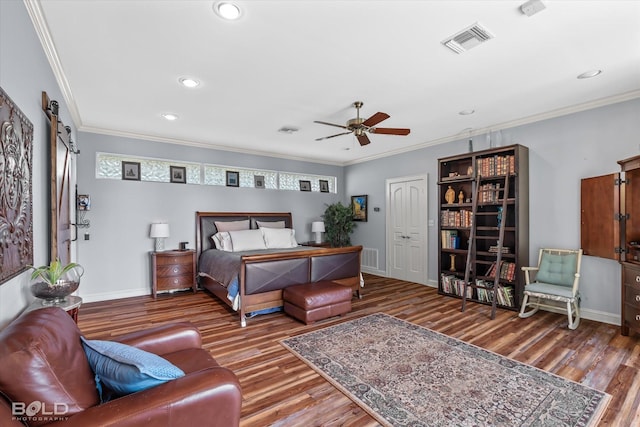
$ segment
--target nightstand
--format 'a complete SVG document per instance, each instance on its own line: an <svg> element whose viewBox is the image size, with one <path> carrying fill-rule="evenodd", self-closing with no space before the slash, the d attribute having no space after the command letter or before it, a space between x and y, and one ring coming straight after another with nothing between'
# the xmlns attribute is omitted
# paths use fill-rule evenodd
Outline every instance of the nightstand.
<svg viewBox="0 0 640 427"><path fill-rule="evenodd" d="M183 251L177 250L170 250L159 252L150 252L151 259L152 279L152 291L154 299L157 297L157 293L163 291L169 291L182 290L192 288L194 293L198 290L195 276L196 270L196 254L194 250L187 250Z"/></svg>
<svg viewBox="0 0 640 427"><path fill-rule="evenodd" d="M322 247L327 248L331 247L330 243L326 241L325 242L317 243L314 241L309 241L307 242L301 242L300 245L307 246L318 247Z"/></svg>

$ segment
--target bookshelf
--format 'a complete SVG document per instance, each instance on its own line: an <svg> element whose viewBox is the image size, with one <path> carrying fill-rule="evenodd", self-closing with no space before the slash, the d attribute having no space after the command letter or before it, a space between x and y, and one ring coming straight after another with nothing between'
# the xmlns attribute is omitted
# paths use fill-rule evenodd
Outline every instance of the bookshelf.
<svg viewBox="0 0 640 427"><path fill-rule="evenodd" d="M521 145L512 145L457 155L439 159L439 172L438 191L439 195L438 250L439 294L461 298L464 291L464 279L467 257L471 257L471 267L469 281L482 286L492 287L497 273L503 287L497 298L497 306L514 310L519 310L523 295L524 283L521 267L529 264L529 257L528 148ZM502 212L502 201L496 198L496 192L479 192L475 219L473 215L472 200L476 184L482 189L494 189L505 183L505 176L510 181L506 212ZM467 288L467 300L490 305L493 292L483 289ZM496 267L497 237L500 221L505 221L501 267ZM471 226L473 220L477 221L473 246L469 248ZM455 198L450 197L453 191Z"/></svg>

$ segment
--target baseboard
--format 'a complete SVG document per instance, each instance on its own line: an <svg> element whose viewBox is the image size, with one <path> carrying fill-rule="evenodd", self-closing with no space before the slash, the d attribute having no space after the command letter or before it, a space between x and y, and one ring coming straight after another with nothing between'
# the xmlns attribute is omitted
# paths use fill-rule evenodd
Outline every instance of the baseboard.
<svg viewBox="0 0 640 427"><path fill-rule="evenodd" d="M123 291L114 292L98 293L90 294L86 295L81 293L79 296L81 296L83 300L83 303L87 303L96 302L119 299L142 296L150 295L150 291L145 288L140 288L138 289L129 290Z"/></svg>
<svg viewBox="0 0 640 427"><path fill-rule="evenodd" d="M610 313L597 310L590 309L584 308L580 308L581 317L582 319L591 320L614 325L621 326L621 315L616 313ZM560 309L556 309L549 307L540 309L547 311L566 315L566 310Z"/></svg>
<svg viewBox="0 0 640 427"><path fill-rule="evenodd" d="M386 271L362 266L361 269L362 272L365 273L376 275L376 276L387 277L387 275Z"/></svg>

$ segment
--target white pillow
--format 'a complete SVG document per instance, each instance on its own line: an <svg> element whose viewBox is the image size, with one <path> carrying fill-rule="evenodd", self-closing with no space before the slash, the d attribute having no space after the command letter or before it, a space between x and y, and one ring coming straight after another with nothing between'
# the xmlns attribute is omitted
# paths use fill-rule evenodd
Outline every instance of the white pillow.
<svg viewBox="0 0 640 427"><path fill-rule="evenodd" d="M272 228L261 228L260 230L264 236L264 241L267 248L291 248L299 246L295 238L295 230L287 228L282 229Z"/></svg>
<svg viewBox="0 0 640 427"><path fill-rule="evenodd" d="M286 221L283 220L279 221L256 221L257 224L259 228L274 228L281 229L285 228L285 222Z"/></svg>
<svg viewBox="0 0 640 427"><path fill-rule="evenodd" d="M241 220L239 221L214 221L216 228L218 232L225 232L241 230L249 230L250 228L249 220Z"/></svg>
<svg viewBox="0 0 640 427"><path fill-rule="evenodd" d="M216 248L217 249L225 251L232 252L233 250L232 242L230 237L229 232L218 232L212 236L212 239Z"/></svg>
<svg viewBox="0 0 640 427"><path fill-rule="evenodd" d="M262 233L259 229L255 229L251 230L231 231L229 233L233 248L233 252L253 250L266 249L265 242Z"/></svg>

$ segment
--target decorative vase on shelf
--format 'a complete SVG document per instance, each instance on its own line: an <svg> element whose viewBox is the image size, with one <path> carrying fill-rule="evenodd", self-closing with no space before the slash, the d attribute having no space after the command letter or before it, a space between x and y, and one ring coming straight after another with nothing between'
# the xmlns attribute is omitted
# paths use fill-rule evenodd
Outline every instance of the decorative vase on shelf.
<svg viewBox="0 0 640 427"><path fill-rule="evenodd" d="M70 263L64 266L57 258L48 265L37 267L30 267L33 271L30 282L30 290L35 297L43 300L42 305L54 305L62 303L66 301L66 297L77 290L84 271L83 267L75 263Z"/></svg>

